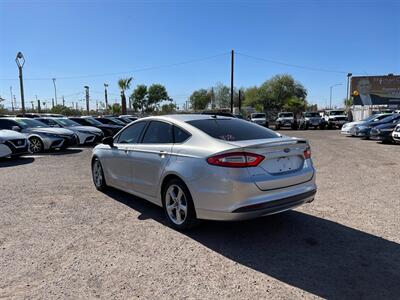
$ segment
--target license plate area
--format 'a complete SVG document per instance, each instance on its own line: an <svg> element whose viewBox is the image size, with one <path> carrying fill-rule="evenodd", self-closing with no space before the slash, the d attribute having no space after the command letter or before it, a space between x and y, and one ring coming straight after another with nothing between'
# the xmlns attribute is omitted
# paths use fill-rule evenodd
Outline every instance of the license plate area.
<svg viewBox="0 0 400 300"><path fill-rule="evenodd" d="M296 171L297 170L301 168L303 164L303 158L297 155L295 156L291 156L272 158L266 160L265 164L263 164L263 166L269 174L277 174Z"/></svg>

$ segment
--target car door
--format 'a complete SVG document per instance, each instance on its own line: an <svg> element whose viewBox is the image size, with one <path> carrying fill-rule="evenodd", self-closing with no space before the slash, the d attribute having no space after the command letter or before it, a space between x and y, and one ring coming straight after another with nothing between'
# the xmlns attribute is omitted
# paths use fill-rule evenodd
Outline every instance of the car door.
<svg viewBox="0 0 400 300"><path fill-rule="evenodd" d="M124 190L130 191L134 190L133 181L133 169L134 149L138 142L147 123L145 120L131 125L123 130L114 139L114 145L110 149L109 153L107 153L103 159L104 161L104 168L113 185Z"/></svg>
<svg viewBox="0 0 400 300"><path fill-rule="evenodd" d="M144 132L141 143L135 147L134 171L134 185L136 191L144 195L156 198L162 174L171 157L171 152L173 144L173 126L169 123L161 121L151 121Z"/></svg>

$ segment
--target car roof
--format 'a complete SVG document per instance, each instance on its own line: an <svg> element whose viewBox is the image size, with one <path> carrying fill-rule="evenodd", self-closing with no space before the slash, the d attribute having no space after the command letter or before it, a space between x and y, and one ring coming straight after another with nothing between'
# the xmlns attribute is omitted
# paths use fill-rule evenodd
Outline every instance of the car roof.
<svg viewBox="0 0 400 300"><path fill-rule="evenodd" d="M145 120L156 119L165 120L176 121L185 122L197 120L220 119L236 119L236 118L224 116L215 115L199 114L175 114L173 115L153 116L143 118L139 119L140 121Z"/></svg>

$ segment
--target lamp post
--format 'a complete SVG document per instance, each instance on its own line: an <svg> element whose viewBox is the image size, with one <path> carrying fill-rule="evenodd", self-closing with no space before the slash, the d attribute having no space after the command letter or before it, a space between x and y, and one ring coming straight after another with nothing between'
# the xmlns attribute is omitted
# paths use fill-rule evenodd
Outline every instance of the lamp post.
<svg viewBox="0 0 400 300"><path fill-rule="evenodd" d="M18 52L15 60L19 70L20 89L21 101L22 115L25 116L25 108L24 95L23 82L23 78L22 69L25 63L25 59L22 53L20 52Z"/></svg>
<svg viewBox="0 0 400 300"><path fill-rule="evenodd" d="M105 109L107 113L108 111L108 97L107 90L108 84L106 83L104 83L105 93Z"/></svg>
<svg viewBox="0 0 400 300"><path fill-rule="evenodd" d="M54 97L55 101L55 105L57 105L57 95L56 82L56 78L52 78L54 88L55 98Z"/></svg>
<svg viewBox="0 0 400 300"><path fill-rule="evenodd" d="M84 86L85 90L86 107L86 108L88 116L89 114L89 110L90 112L89 105L89 86Z"/></svg>
<svg viewBox="0 0 400 300"><path fill-rule="evenodd" d="M349 92L350 86L349 87L350 83L350 79L352 75L352 73L348 73L347 76L347 90L346 97L347 101L346 105L347 107L347 104L350 98Z"/></svg>
<svg viewBox="0 0 400 300"><path fill-rule="evenodd" d="M336 84L335 84L331 86L330 87L330 103L329 108L332 109L332 91L334 87L342 85L342 83L338 83Z"/></svg>

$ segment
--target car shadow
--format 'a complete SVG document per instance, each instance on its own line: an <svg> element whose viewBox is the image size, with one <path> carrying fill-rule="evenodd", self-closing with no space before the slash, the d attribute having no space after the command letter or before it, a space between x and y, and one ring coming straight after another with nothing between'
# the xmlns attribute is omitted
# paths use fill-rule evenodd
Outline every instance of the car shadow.
<svg viewBox="0 0 400 300"><path fill-rule="evenodd" d="M0 168L12 167L14 166L23 165L31 163L35 160L33 157L19 157L17 158L0 158Z"/></svg>
<svg viewBox="0 0 400 300"><path fill-rule="evenodd" d="M395 299L400 297L400 245L396 243L350 227L328 220L297 211L290 211L284 213L248 221L238 222L204 222L198 227L184 234L203 245L231 260L275 278L287 284L324 298L333 299ZM151 219L166 225L162 209L142 199L111 189L106 194L116 200L141 213L139 219Z"/></svg>
<svg viewBox="0 0 400 300"><path fill-rule="evenodd" d="M37 155L44 156L54 156L61 155L76 154L82 152L83 150L78 148L70 149L66 148L68 149L60 150L54 150L38 153L37 154Z"/></svg>

